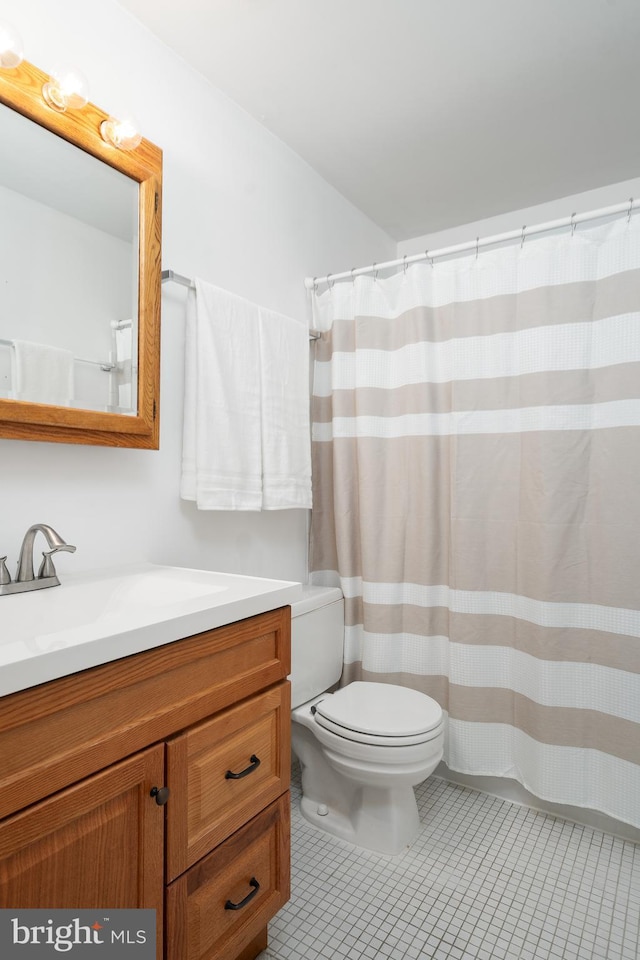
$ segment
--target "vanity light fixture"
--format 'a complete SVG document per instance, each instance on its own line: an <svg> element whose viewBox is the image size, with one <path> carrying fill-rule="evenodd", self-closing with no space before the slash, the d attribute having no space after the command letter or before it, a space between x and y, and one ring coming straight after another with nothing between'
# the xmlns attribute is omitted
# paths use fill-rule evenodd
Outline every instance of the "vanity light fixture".
<svg viewBox="0 0 640 960"><path fill-rule="evenodd" d="M0 69L12 69L18 66L23 60L23 44L20 36L13 26L4 21L0 21Z"/></svg>
<svg viewBox="0 0 640 960"><path fill-rule="evenodd" d="M89 87L87 79L76 67L65 64L56 67L51 73L48 81L42 85L42 95L48 106L60 113L65 113L68 109L79 110L87 105L89 98ZM131 116L121 117L110 116L100 124L100 135L105 142L123 151L132 151L142 142L142 136L137 123ZM23 60L23 45L21 37L13 26L5 21L0 21L0 70L10 70L16 68Z"/></svg>
<svg viewBox="0 0 640 960"><path fill-rule="evenodd" d="M83 74L74 67L65 65L56 68L50 75L50 80L43 85L42 92L46 103L55 110L59 112L65 112L68 108L78 110L83 108L87 103L89 98L88 83Z"/></svg>
<svg viewBox="0 0 640 960"><path fill-rule="evenodd" d="M142 139L137 122L131 117L118 118L111 116L101 123L100 130L101 135L104 141L121 150L128 151L135 149L140 143Z"/></svg>

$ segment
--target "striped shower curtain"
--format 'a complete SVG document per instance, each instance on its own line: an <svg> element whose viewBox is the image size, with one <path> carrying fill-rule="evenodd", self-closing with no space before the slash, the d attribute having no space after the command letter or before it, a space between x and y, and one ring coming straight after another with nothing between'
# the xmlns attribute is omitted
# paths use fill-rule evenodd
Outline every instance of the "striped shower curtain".
<svg viewBox="0 0 640 960"><path fill-rule="evenodd" d="M314 295L314 325L324 332L317 343L312 404L314 495L311 537L312 582L341 585L346 599L345 682L360 679L393 682L421 690L439 701L448 718L444 760L455 771L515 778L541 799L596 809L640 828L640 217L504 247L455 260L415 264L388 279L361 276Z"/></svg>

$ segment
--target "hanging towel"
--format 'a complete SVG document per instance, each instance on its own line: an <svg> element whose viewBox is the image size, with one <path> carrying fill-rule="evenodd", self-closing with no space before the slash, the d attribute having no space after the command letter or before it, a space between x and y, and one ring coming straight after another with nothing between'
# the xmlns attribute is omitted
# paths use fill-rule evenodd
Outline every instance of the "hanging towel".
<svg viewBox="0 0 640 960"><path fill-rule="evenodd" d="M194 292L190 291L187 306L183 455L180 497L195 501L199 509L238 510L280 509L311 506L311 481L308 380L308 340L305 326L197 279Z"/></svg>
<svg viewBox="0 0 640 960"><path fill-rule="evenodd" d="M300 322L261 308L259 320L261 373L262 477L262 509L311 508L310 420L309 413L309 343L307 327Z"/></svg>
<svg viewBox="0 0 640 960"><path fill-rule="evenodd" d="M39 403L58 405L69 405L73 398L73 355L70 351L32 342L20 340L13 340L12 363L12 380L16 399Z"/></svg>
<svg viewBox="0 0 640 960"><path fill-rule="evenodd" d="M181 494L183 499L195 500L199 509L242 510L260 510L262 505L262 489L259 346L256 310L252 305L217 288L196 279L196 290L188 295L186 329L184 431Z"/></svg>

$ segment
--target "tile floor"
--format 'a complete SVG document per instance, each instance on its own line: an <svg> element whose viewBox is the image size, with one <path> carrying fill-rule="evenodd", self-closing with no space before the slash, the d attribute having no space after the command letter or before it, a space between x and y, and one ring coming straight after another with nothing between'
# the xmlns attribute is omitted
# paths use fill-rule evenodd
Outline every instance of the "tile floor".
<svg viewBox="0 0 640 960"><path fill-rule="evenodd" d="M323 835L301 818L299 810L299 780L292 785L292 898L269 926L269 948L260 955L261 960L414 960L421 957L436 960L504 960L637 960L640 929L640 845L432 777L417 789L423 827L412 848L395 858L366 852L340 840Z"/></svg>

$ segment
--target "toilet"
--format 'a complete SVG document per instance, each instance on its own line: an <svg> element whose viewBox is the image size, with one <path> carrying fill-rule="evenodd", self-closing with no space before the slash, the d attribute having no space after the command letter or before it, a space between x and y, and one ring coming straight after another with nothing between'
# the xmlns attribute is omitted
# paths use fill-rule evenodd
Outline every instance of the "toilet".
<svg viewBox="0 0 640 960"><path fill-rule="evenodd" d="M344 599L338 588L304 587L302 599L291 604L292 688L292 748L302 767L302 815L319 829L365 848L391 855L401 853L415 838L421 825L413 788L432 773L443 756L443 713L435 700L417 691L387 683L355 682L329 693L341 677L343 663Z"/></svg>

